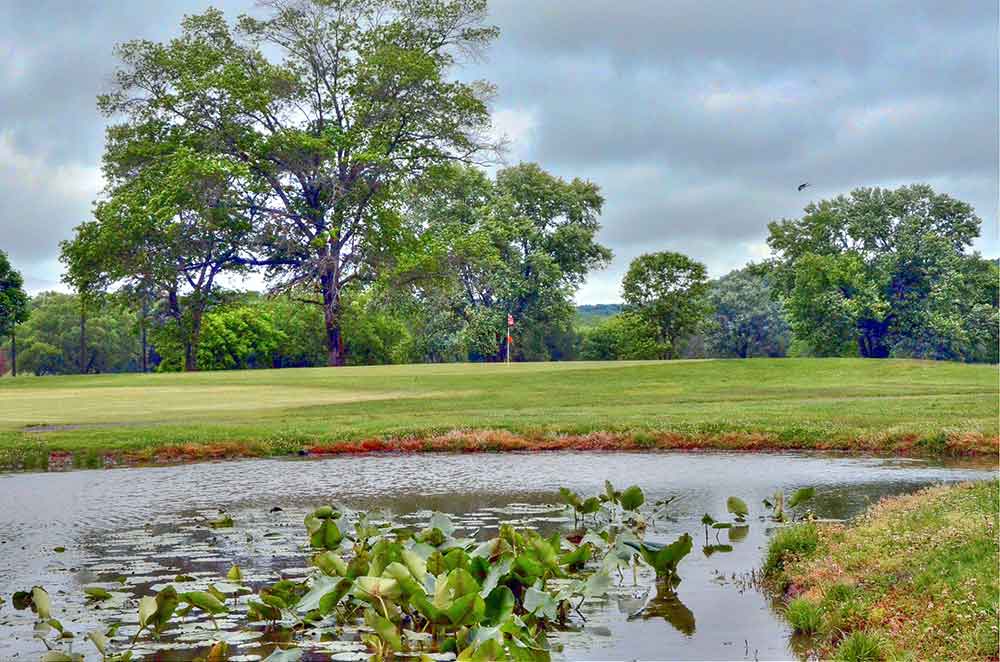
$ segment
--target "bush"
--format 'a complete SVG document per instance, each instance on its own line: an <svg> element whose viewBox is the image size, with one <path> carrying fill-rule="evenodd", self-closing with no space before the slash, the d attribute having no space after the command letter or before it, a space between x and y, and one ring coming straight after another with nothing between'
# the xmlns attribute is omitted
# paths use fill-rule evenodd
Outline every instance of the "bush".
<svg viewBox="0 0 1000 662"><path fill-rule="evenodd" d="M818 530L814 524L801 524L779 530L770 541L763 569L766 575L772 575L784 569L784 562L787 555L794 555L799 557L806 556L814 552L818 544Z"/></svg>

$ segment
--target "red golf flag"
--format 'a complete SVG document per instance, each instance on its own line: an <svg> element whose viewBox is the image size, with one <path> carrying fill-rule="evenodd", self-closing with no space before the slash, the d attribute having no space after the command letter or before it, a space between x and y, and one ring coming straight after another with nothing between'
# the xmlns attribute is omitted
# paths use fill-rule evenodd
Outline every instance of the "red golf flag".
<svg viewBox="0 0 1000 662"><path fill-rule="evenodd" d="M514 319L512 315L513 314L508 314L508 327L513 327L514 325Z"/></svg>

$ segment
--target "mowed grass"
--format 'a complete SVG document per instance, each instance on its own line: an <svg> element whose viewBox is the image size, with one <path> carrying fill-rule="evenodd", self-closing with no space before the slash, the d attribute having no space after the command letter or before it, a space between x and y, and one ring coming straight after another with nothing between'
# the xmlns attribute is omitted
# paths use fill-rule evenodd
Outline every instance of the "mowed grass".
<svg viewBox="0 0 1000 662"><path fill-rule="evenodd" d="M843 660L996 660L998 655L998 612L1000 596L997 568L1000 561L997 532L1000 482L995 481L929 488L916 494L884 500L848 527L805 524L783 530L771 540L765 571L797 597L787 602L786 617L798 632L813 635L811 658Z"/></svg>
<svg viewBox="0 0 1000 662"><path fill-rule="evenodd" d="M249 454L283 453L310 446L373 439L429 438L456 430L491 430L533 438L608 432L657 446L665 435L692 441L755 439L754 444L790 447L857 447L892 450L901 439L941 451L962 437L995 442L998 429L998 374L996 366L917 361L832 359L755 359L707 361L417 365L161 374L7 378L0 380L0 453L8 459L51 451L130 453L177 445L237 445Z"/></svg>

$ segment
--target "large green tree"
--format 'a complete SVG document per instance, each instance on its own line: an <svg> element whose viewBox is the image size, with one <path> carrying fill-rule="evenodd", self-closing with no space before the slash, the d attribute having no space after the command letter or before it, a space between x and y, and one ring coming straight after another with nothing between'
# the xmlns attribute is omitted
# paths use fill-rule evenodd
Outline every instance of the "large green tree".
<svg viewBox="0 0 1000 662"><path fill-rule="evenodd" d="M730 273L711 283L708 298L711 313L705 328L705 343L710 356L747 358L753 356L784 356L790 343L790 332L781 304L772 295L767 276L752 268L744 268Z"/></svg>
<svg viewBox="0 0 1000 662"><path fill-rule="evenodd" d="M12 375L17 376L17 352L16 327L27 320L29 314L28 297L23 288L23 279L20 273L13 268L5 252L0 249L0 337L11 337Z"/></svg>
<svg viewBox="0 0 1000 662"><path fill-rule="evenodd" d="M406 183L420 176L428 166L448 161L473 161L497 145L489 136L488 84L458 82L451 73L461 58L476 53L498 34L495 28L485 25L486 0L266 0L262 19L244 16L231 26L216 9L183 20L181 36L165 44L139 40L122 44L118 50L122 65L115 75L115 90L100 99L101 110L131 126L177 127L200 136L197 148L243 170L234 190L244 192L243 209L260 217L254 225L256 264L267 266L267 277L275 288L314 290L308 300L322 307L329 365L344 363L341 316L345 289L368 278L397 251L402 229L392 201Z"/></svg>
<svg viewBox="0 0 1000 662"><path fill-rule="evenodd" d="M572 358L574 343L572 298L590 270L606 265L612 253L596 241L603 201L597 184L579 179L568 181L548 173L535 164L526 163L500 170L493 181L476 168L454 167L439 170L418 188L406 210L407 218L417 226L429 264L422 263L412 270L418 275L436 274L441 276L429 284L426 278L418 279L418 294L430 316L434 331L464 345L468 358L502 357L508 313L515 319L513 357L524 360Z"/></svg>
<svg viewBox="0 0 1000 662"><path fill-rule="evenodd" d="M676 358L680 351L680 344L683 338L697 329L706 318L708 311L706 296L709 287L705 266L680 253L670 251L642 255L633 260L623 280L622 291L627 310L642 317L655 326L658 331L658 341L665 345L668 358Z"/></svg>
<svg viewBox="0 0 1000 662"><path fill-rule="evenodd" d="M991 285L989 268L977 255L966 253L979 233L981 221L970 205L920 184L891 189L859 188L846 195L808 205L802 218L771 223L768 242L774 254L769 266L774 289L784 299L796 340L807 344L813 354L835 356L849 351L864 357L919 356L930 358L973 358L976 348L989 345L990 319L996 318L995 283Z"/></svg>

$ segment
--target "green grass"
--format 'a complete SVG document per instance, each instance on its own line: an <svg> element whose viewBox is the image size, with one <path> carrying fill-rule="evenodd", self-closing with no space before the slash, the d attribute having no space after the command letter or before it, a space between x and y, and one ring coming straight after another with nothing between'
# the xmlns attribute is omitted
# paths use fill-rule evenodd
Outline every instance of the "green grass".
<svg viewBox="0 0 1000 662"><path fill-rule="evenodd" d="M998 607L1000 588L997 569L1000 558L997 534L1000 481L927 488L917 494L883 500L858 521L848 527L801 525L784 531L811 529L819 532L817 545L795 556L784 556L782 567L771 566L767 573L796 596L787 606L786 616L795 629L816 632L816 653L821 659L853 660L910 659L996 659L998 654ZM775 536L770 552L775 554L787 541Z"/></svg>
<svg viewBox="0 0 1000 662"><path fill-rule="evenodd" d="M924 444L929 452L968 442L993 444L999 427L997 367L938 362L838 359L730 360L724 361L420 365L141 375L134 374L0 379L0 463L20 462L52 450L129 453L180 444L239 444L250 453L283 453L310 445L378 438L432 437L453 430L497 430L535 438L602 431L638 437L646 447L663 446L662 434L734 445L738 437L754 446L865 448L872 451Z"/></svg>

